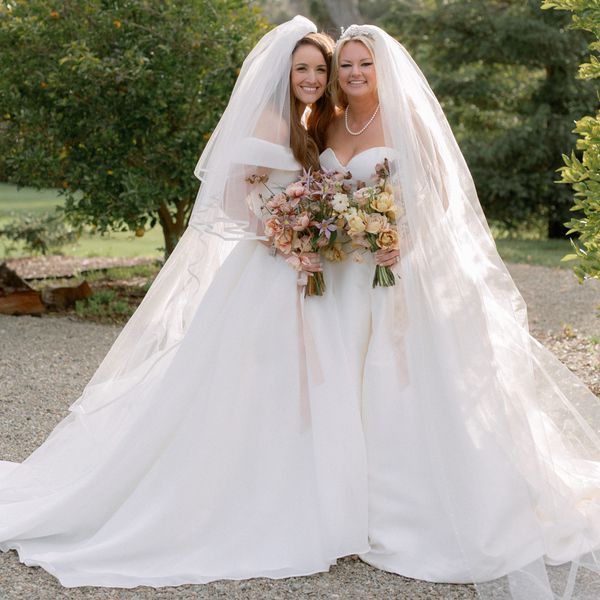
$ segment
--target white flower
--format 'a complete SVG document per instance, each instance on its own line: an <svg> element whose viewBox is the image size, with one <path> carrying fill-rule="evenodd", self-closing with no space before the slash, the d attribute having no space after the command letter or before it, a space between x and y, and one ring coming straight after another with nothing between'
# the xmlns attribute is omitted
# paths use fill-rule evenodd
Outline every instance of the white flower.
<svg viewBox="0 0 600 600"><path fill-rule="evenodd" d="M341 213L348 209L349 205L349 200L347 195L343 193L335 193L331 203L332 207L336 212Z"/></svg>

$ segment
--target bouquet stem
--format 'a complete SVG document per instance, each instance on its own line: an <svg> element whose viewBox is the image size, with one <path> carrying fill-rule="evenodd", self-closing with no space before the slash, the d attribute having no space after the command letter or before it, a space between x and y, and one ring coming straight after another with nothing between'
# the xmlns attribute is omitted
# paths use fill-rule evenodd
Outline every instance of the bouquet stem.
<svg viewBox="0 0 600 600"><path fill-rule="evenodd" d="M377 286L388 287L395 285L395 276L390 267L380 265L376 265L374 278L373 279L373 288Z"/></svg>
<svg viewBox="0 0 600 600"><path fill-rule="evenodd" d="M316 272L308 277L308 281L305 288L305 297L312 296L322 296L326 289L324 277L322 272Z"/></svg>

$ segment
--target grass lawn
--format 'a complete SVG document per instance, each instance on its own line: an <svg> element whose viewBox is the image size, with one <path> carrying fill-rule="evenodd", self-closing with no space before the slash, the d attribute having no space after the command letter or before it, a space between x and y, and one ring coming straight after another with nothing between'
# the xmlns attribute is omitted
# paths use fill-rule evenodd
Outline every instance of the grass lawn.
<svg viewBox="0 0 600 600"><path fill-rule="evenodd" d="M72 256L140 256L163 257L163 252L159 249L164 245L160 227L155 227L139 239L131 232L115 232L102 236L98 234L84 234L77 244L63 248L63 253ZM508 262L527 263L553 267L570 268L571 263L561 263L561 258L570 251L570 243L565 240L498 239L497 244L498 250L503 259ZM36 213L47 211L62 203L62 199L54 189L35 190L30 188L18 189L12 185L0 182L0 225L10 220L11 213L25 212ZM5 244L0 237L0 260L5 254ZM11 256L23 255L25 253L17 249Z"/></svg>
<svg viewBox="0 0 600 600"><path fill-rule="evenodd" d="M573 262L561 262L562 257L573 251L570 242L566 239L549 239L543 240L521 239L498 239L496 245L499 253L505 262L535 264L549 267L568 268L572 268Z"/></svg>
<svg viewBox="0 0 600 600"><path fill-rule="evenodd" d="M159 249L164 245L161 227L156 227L151 230L147 231L143 237L137 237L131 232L113 232L105 235L84 233L76 245L65 246L62 251L64 255L85 257L96 256L117 256L134 257L138 256L163 257L163 251ZM63 200L56 190L52 189L36 190L29 188L22 188L17 190L16 186L0 182L0 226L11 220L11 214L18 213L39 213L50 211L56 206L62 204ZM0 260L7 255L7 246L9 242L0 238ZM11 258L27 254L20 247L10 253Z"/></svg>

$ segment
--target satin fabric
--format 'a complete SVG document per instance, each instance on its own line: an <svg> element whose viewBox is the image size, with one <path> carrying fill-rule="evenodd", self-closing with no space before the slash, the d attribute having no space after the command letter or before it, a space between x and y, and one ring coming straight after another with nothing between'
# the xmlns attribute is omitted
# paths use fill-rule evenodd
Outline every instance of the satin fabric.
<svg viewBox="0 0 600 600"><path fill-rule="evenodd" d="M463 384L474 379L457 365L457 356L476 355L495 341L481 338L475 346L447 346L447 355L441 364L433 355L420 354L415 338L427 336L435 341L435 323L430 330L416 331L406 309L405 294L415 293L399 274L395 288L371 288L374 267L369 254L361 265L335 265L345 279L345 293L336 294L337 311L344 321L356 324L354 330L346 330L345 346L351 353L350 361L361 374L361 416L368 460L369 551L360 555L361 559L378 568L410 577L435 582L460 583L487 582L527 568L539 558L552 565L568 562L593 549L600 542L600 464L565 458L563 464L549 462L539 487L512 455L511 434L490 430L485 414L472 411L476 397L499 398L496 419L506 410L497 391L497 365L470 359L479 369L480 387ZM330 171L350 171L353 180L371 181L377 164L393 157L394 149L382 147L360 152L344 166L330 147L321 154L321 165ZM563 452L559 436L548 438L542 404L543 395L537 389L514 389L514 394L529 406L527 427L536 435L537 451L555 457ZM429 378L431 393L426 396L412 382ZM511 593L526 599L529 588L525 581ZM581 476L588 486L581 488L581 479L567 477L568 468ZM449 296L464 311L469 312L469 305ZM518 417L506 425L507 432L518 425ZM546 479L552 482L553 489L547 494ZM514 370L514 381L518 383L520 371ZM445 345L440 329L439 345ZM412 261L410 254L400 261ZM558 505L559 493L565 500ZM394 270L401 275L401 264Z"/></svg>

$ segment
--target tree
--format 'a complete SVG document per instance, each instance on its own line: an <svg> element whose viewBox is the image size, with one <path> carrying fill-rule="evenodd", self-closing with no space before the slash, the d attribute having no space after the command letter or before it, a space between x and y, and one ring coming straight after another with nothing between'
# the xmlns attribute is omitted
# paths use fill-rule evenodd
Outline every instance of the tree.
<svg viewBox="0 0 600 600"><path fill-rule="evenodd" d="M166 253L170 253L186 227L198 186L192 170L228 99L244 56L267 27L262 15L246 1L224 0L64 0L51 9L47 0L0 0L0 130L7 134L0 139L0 154L8 180L21 185L47 186L59 182L66 196L66 214L76 225L91 224L100 231L132 229L141 235L145 228L160 223L164 233Z"/></svg>
<svg viewBox="0 0 600 600"><path fill-rule="evenodd" d="M545 220L549 237L562 237L571 199L566 189L557 189L553 182L561 153L566 152L574 142L570 124L594 105L594 88L585 82L575 80L574 75L585 51L587 40L584 33L566 30L567 19L562 15L540 11L538 0L427 0L419 11L404 2L387 16L386 23L416 54L443 105L473 174L480 197L488 218L510 228L518 228L531 219Z"/></svg>
<svg viewBox="0 0 600 600"><path fill-rule="evenodd" d="M259 0L260 5L272 21L276 23L282 23L297 14L302 14L313 20L319 27L334 35L339 31L340 26L346 27L353 23L364 23L364 19L361 13L359 0Z"/></svg>
<svg viewBox="0 0 600 600"><path fill-rule="evenodd" d="M579 213L566 224L570 229L569 233L576 233L580 236L577 242L571 240L576 253L565 258L572 258L577 260L574 270L581 282L586 277L594 277L600 279L600 110L596 110L595 116L585 116L576 123L575 132L580 136L576 148L582 152L579 159L574 151L569 156L563 155L564 165L560 170L562 175L561 182L570 184L575 193L575 202L571 210ZM600 4L595 0L546 0L542 6L546 9L552 8L573 11L571 27L591 32L595 38L588 47L592 53L588 61L580 65L579 78L587 80L600 79Z"/></svg>

